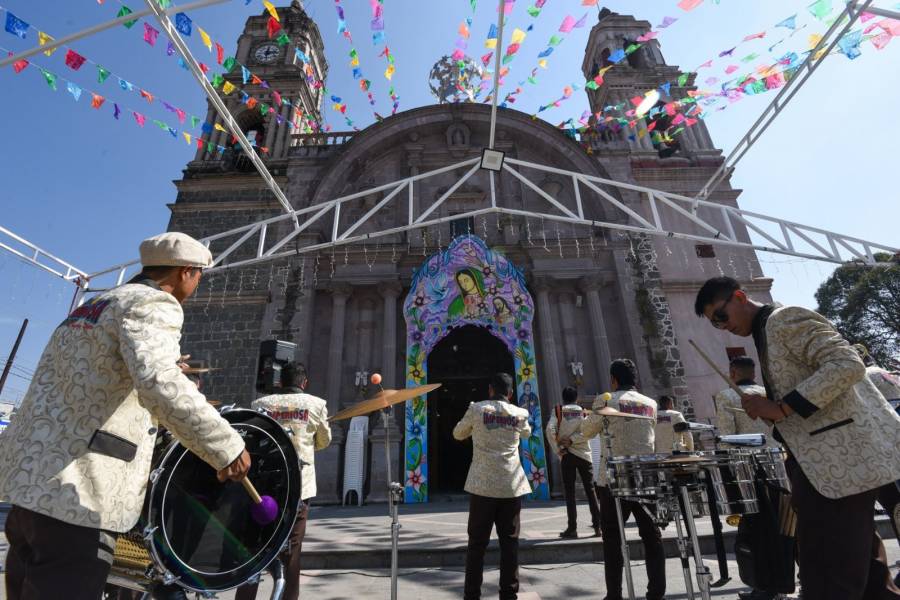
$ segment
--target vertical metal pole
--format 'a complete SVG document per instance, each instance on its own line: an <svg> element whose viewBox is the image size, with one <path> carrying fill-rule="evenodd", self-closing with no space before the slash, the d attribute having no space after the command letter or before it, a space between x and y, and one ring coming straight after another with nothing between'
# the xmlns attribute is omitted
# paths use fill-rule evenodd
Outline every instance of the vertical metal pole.
<svg viewBox="0 0 900 600"><path fill-rule="evenodd" d="M4 385L10 371L18 349L29 321L26 317L24 320L10 354L7 360L2 373L0 376L0 392L2 392Z"/></svg>
<svg viewBox="0 0 900 600"><path fill-rule="evenodd" d="M402 490L399 483L392 482L392 469L390 451L390 430L389 426L390 408L382 410L382 419L385 435L385 448L389 504L391 520L391 600L398 600L398 568L399 532L400 528L398 507L400 490Z"/></svg>
<svg viewBox="0 0 900 600"><path fill-rule="evenodd" d="M691 509L690 497L686 486L679 485L681 502L686 526L693 546L693 550L697 583L702 600L711 600L710 584L712 577L710 571L704 562L694 521Z"/></svg>
<svg viewBox="0 0 900 600"><path fill-rule="evenodd" d="M494 81L492 97L492 105L490 125L489 148L493 150L495 141L496 121L497 108L499 88L499 73L501 65L501 54L503 37L504 19L504 10L505 0L498 0L499 4L498 11L498 35L495 56L495 66Z"/></svg>
<svg viewBox="0 0 900 600"><path fill-rule="evenodd" d="M694 594L690 569L689 558L687 552L687 545L681 523L681 518L680 511L675 511L674 520L675 520L677 536L677 544L685 583L686 595L689 600L694 600L695 596ZM677 503L680 505L680 501Z"/></svg>

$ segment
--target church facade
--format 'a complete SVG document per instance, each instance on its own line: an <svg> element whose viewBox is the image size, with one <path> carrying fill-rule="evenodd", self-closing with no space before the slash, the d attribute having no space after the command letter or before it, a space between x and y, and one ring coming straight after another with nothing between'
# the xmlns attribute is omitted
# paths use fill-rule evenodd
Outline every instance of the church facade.
<svg viewBox="0 0 900 600"><path fill-rule="evenodd" d="M751 342L715 331L692 313L694 294L704 279L724 273L738 278L756 298L767 300L771 280L764 279L754 252L739 248L698 246L692 242L511 214L458 215L490 206L491 174L481 169L456 187L467 166L414 181L408 200L388 204L358 229L362 233L403 226L440 196L447 199L434 211L442 223L312 253L301 249L325 241L335 224L329 215L291 239L294 256L209 274L185 309L184 351L214 367L203 388L209 398L247 406L254 397L260 342L271 339L291 341L310 372L310 392L326 399L330 415L373 394L367 375L380 371L387 389L439 382L443 387L396 410L386 432L376 414L369 427L366 497L370 501L386 500L385 434L391 441L391 478L404 484L407 503L454 497L462 488L472 449L452 439L451 431L470 401L485 399L488 376L501 369L515 376L517 402L529 409L535 432L522 446L522 461L538 499L562 493L557 459L548 455L542 430L565 385L576 386L584 398L609 389L608 366L612 358L629 357L638 365L641 391L653 397L670 393L689 418L704 420L715 414L711 396L723 387L687 343L691 338L726 368L729 356L754 353ZM407 110L355 133L298 133L303 117L319 121L322 99L294 59L296 46L309 58L316 78L323 79L328 68L318 30L297 1L279 11L290 45L267 54L266 16L250 18L238 44L237 60L262 72L269 86L242 86L259 103L276 106L271 90L288 91L297 101L265 116L236 99L227 98L239 123L267 145L265 161L296 210L310 208L340 197L479 157L489 138L490 107L478 104L442 104ZM702 121L684 131L680 153L662 160L644 135L602 128L578 141L543 121L514 110L498 109L495 148L514 159L692 197L723 160ZM179 180L169 228L202 237L280 214L280 207L257 173L234 156L199 152ZM666 65L657 42L652 40L607 74L603 86L587 92L594 112L678 78L678 67ZM544 210L547 194L573 211L580 202L566 176L547 171L533 178L543 195L506 172L493 175L497 205L534 214ZM582 70L590 78L610 55L650 29L648 22L603 10L589 37ZM334 442L316 457L320 502L341 502L347 422L333 422ZM338 225L343 231L377 206L387 192L373 192L343 203ZM588 221L627 224L633 216L584 195L583 210ZM645 199L637 191L608 187L605 191L630 210L650 218ZM724 183L709 199L736 207L738 192ZM686 218L660 208L663 223ZM672 88L672 98L684 97L691 87ZM214 252L231 244L214 242Z"/></svg>

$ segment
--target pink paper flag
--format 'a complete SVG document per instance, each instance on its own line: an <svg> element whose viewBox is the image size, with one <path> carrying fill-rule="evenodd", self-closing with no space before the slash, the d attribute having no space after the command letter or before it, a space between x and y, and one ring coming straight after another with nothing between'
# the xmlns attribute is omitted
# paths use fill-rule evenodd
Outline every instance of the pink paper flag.
<svg viewBox="0 0 900 600"><path fill-rule="evenodd" d="M866 12L862 12L859 17L860 22L864 23L870 20L875 17L875 15L871 13Z"/></svg>
<svg viewBox="0 0 900 600"><path fill-rule="evenodd" d="M559 31L563 33L569 33L574 28L576 21L571 15L567 15L564 19L560 27L559 26Z"/></svg>
<svg viewBox="0 0 900 600"><path fill-rule="evenodd" d="M145 116L139 113L133 111L133 115L137 123L142 127L144 126L146 120Z"/></svg>
<svg viewBox="0 0 900 600"><path fill-rule="evenodd" d="M742 41L744 42L749 41L755 39L761 39L765 37L766 33L765 31L762 32L745 36Z"/></svg>
<svg viewBox="0 0 900 600"><path fill-rule="evenodd" d="M453 60L462 60L465 56L462 50L458 48L453 52L452 56Z"/></svg>
<svg viewBox="0 0 900 600"><path fill-rule="evenodd" d="M155 29L147 23L145 21L144 26L144 41L152 46L156 44L155 43L159 34L159 31Z"/></svg>
<svg viewBox="0 0 900 600"><path fill-rule="evenodd" d="M881 50L890 42L893 37L890 33L884 32L872 38L872 44L877 48L875 49Z"/></svg>
<svg viewBox="0 0 900 600"><path fill-rule="evenodd" d="M648 32L636 38L635 42L642 43L654 39L658 36L658 32L652 31L648 31Z"/></svg>
<svg viewBox="0 0 900 600"><path fill-rule="evenodd" d="M707 68L711 67L712 63L712 60L711 59L698 66L698 69L703 68Z"/></svg>
<svg viewBox="0 0 900 600"><path fill-rule="evenodd" d="M682 0L676 5L680 8L685 11L690 11L700 5L704 0Z"/></svg>
<svg viewBox="0 0 900 600"><path fill-rule="evenodd" d="M594 6L596 5L598 0L582 0L582 5L585 6Z"/></svg>
<svg viewBox="0 0 900 600"><path fill-rule="evenodd" d="M730 74L738 70L739 68L738 66L734 65L729 65L725 70L725 74Z"/></svg>

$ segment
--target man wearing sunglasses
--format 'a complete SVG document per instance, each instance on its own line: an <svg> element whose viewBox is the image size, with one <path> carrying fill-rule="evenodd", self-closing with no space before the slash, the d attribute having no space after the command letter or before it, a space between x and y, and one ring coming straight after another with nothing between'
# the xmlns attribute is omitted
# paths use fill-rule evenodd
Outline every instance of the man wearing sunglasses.
<svg viewBox="0 0 900 600"><path fill-rule="evenodd" d="M865 367L855 351L823 316L798 306L763 305L751 299L736 280L726 276L709 279L696 294L695 313L710 320L713 326L743 337L752 336L760 359L760 367L767 394L743 394L740 401L749 418L764 419L775 424L775 437L784 442L789 454L787 465L792 487L792 502L798 514L797 533L801 582L804 596L821 600L862 600L865 592L871 564L874 531L874 502L879 487L897 480L900 475L900 419L866 376ZM898 598L886 589L881 598Z"/></svg>

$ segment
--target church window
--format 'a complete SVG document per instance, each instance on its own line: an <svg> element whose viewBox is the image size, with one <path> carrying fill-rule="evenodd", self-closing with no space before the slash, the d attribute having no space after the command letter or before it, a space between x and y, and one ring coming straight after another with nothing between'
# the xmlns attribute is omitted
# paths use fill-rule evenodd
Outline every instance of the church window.
<svg viewBox="0 0 900 600"><path fill-rule="evenodd" d="M450 221L450 233L453 238L463 235L471 234L474 230L474 217L464 217Z"/></svg>

